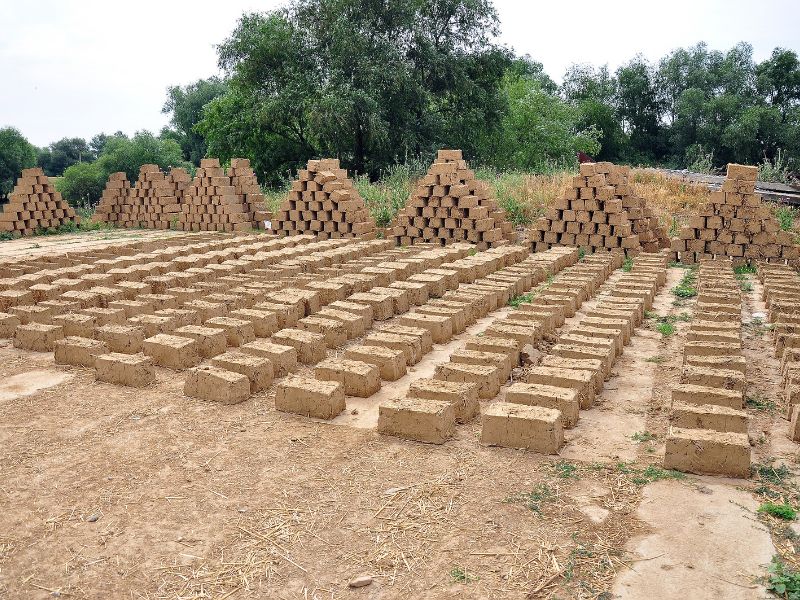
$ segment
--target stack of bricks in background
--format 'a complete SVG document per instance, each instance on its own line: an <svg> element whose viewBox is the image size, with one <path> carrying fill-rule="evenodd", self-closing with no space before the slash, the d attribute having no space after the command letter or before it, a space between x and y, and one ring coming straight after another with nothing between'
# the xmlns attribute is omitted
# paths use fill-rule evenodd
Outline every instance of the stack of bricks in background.
<svg viewBox="0 0 800 600"><path fill-rule="evenodd" d="M67 223L79 223L80 219L51 184L41 168L24 169L9 197L7 202L0 205L0 231L7 232L20 236L33 234L37 229L44 228L57 227Z"/></svg>
<svg viewBox="0 0 800 600"><path fill-rule="evenodd" d="M245 231L256 227L256 211L261 223L269 217L263 211L265 201L258 182L248 159L233 159L226 175L217 158L202 159L195 177L185 194L180 213L179 228L188 231Z"/></svg>
<svg viewBox="0 0 800 600"><path fill-rule="evenodd" d="M92 219L99 222L105 222L117 225L123 220L124 208L129 199L131 187L125 172L117 172L110 175L100 201L97 206Z"/></svg>
<svg viewBox="0 0 800 600"><path fill-rule="evenodd" d="M155 229L164 229L175 228L180 212L180 205L183 199L184 192L190 183L191 178L184 168L172 168L168 174L163 173L156 164L146 164L141 166L139 176L127 199L118 222L121 227L141 227Z"/></svg>
<svg viewBox="0 0 800 600"><path fill-rule="evenodd" d="M293 182L288 196L274 216L272 227L274 233L284 236L312 233L321 239L357 237L374 238L376 233L376 225L359 193L355 188L345 169L341 169L338 159L309 160L307 169L298 171L298 179Z"/></svg>
<svg viewBox="0 0 800 600"><path fill-rule="evenodd" d="M488 184L475 179L475 173L468 168L460 150L440 150L436 159L425 177L420 180L407 205L397 216L390 227L390 233L400 245L409 245L419 241L445 244L454 241L467 241L477 244L479 249L499 246L513 240L513 226L506 218L505 213L489 195Z"/></svg>
<svg viewBox="0 0 800 600"><path fill-rule="evenodd" d="M679 384L673 387L670 426L666 443L664 465L667 468L696 473L716 474L746 478L750 471L750 444L748 436L748 414L743 410L746 393L746 360L741 354L741 291L729 260L703 260L700 264L697 302L684 347L684 364Z"/></svg>
<svg viewBox="0 0 800 600"><path fill-rule="evenodd" d="M763 298L769 312L769 320L773 328L775 356L781 360L782 389L787 408L785 415L790 421L789 438L796 442L800 442L800 278L794 268L784 265L761 263L758 269L758 276L763 284Z"/></svg>
<svg viewBox="0 0 800 600"><path fill-rule="evenodd" d="M547 250L554 245L575 246L596 250L622 248L629 254L639 251L652 252L668 247L669 242L665 231L659 226L658 219L642 198L636 196L629 182L630 168L626 166L618 166L608 162L580 164L580 175L573 178L573 185L549 207L544 217L540 218L529 231L529 239L535 251Z"/></svg>
<svg viewBox="0 0 800 600"><path fill-rule="evenodd" d="M687 226L680 230L678 239L672 239L671 247L675 254L673 258L684 263L692 263L718 256L733 257L735 265L753 261L782 262L797 263L798 249L794 244L792 233L781 231L778 221L772 216L769 207L763 204L760 195L754 193L758 169L754 166L728 164L726 178L720 190L712 193L710 202L701 209L699 215L691 218Z"/></svg>

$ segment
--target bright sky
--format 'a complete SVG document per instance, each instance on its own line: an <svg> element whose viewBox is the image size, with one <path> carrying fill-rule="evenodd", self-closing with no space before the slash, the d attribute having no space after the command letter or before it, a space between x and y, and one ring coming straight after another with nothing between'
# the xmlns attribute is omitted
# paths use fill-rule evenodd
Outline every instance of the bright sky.
<svg viewBox="0 0 800 600"><path fill-rule="evenodd" d="M41 146L64 137L92 137L95 133L121 130L128 134L144 128L158 133L167 120L161 113L168 85L188 83L217 73L215 46L228 36L243 11L268 10L281 4L280 0L226 0L222 2L203 0L139 0L135 3L104 0L39 0L32 5L14 0L0 0L0 83L0 127L10 125L19 129L32 143ZM800 52L800 3L795 0L674 0L647 11L651 3L629 0L536 2L531 0L494 0L503 24L500 41L543 63L550 76L559 81L566 68L573 62L608 63L612 70L640 52L653 61L679 46L688 46L704 39L711 48L725 50L741 40L753 44L757 61L768 57L775 45Z"/></svg>

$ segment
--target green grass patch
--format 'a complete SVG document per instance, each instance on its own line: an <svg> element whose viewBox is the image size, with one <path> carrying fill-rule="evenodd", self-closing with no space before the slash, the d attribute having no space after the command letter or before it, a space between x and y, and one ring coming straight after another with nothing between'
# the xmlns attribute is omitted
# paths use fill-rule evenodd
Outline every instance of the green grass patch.
<svg viewBox="0 0 800 600"><path fill-rule="evenodd" d="M531 303L536 295L532 292L530 292L525 294L519 295L513 297L508 301L508 305L514 308L518 308L521 304L526 303Z"/></svg>
<svg viewBox="0 0 800 600"><path fill-rule="evenodd" d="M578 466L565 460L561 460L553 464L553 467L558 477L564 479L579 479L578 470Z"/></svg>
<svg viewBox="0 0 800 600"><path fill-rule="evenodd" d="M644 432L636 432L630 436L632 440L638 443L647 442L657 439L656 435L646 431Z"/></svg>
<svg viewBox="0 0 800 600"><path fill-rule="evenodd" d="M770 502L766 502L759 507L758 512L770 515L774 517L788 521L796 520L797 512L793 507L786 503L780 504Z"/></svg>
<svg viewBox="0 0 800 600"><path fill-rule="evenodd" d="M675 326L671 323L658 323L656 328L664 337L668 337L674 334L676 330Z"/></svg>
<svg viewBox="0 0 800 600"><path fill-rule="evenodd" d="M768 568L768 573L764 581L766 589L777 597L787 600L800 600L800 572L793 570L785 565L779 556L775 556Z"/></svg>
<svg viewBox="0 0 800 600"><path fill-rule="evenodd" d="M734 272L736 275L753 274L757 272L757 266L754 264L745 264L734 267Z"/></svg>
<svg viewBox="0 0 800 600"><path fill-rule="evenodd" d="M772 412L776 411L776 406L774 402L766 399L759 395L755 395L751 396L746 396L745 403L748 408L758 410Z"/></svg>
<svg viewBox="0 0 800 600"><path fill-rule="evenodd" d="M508 503L520 503L525 504L528 509L538 514L541 514L542 508L545 503L554 501L556 497L555 492L546 484L537 484L531 492L525 493L520 493L505 500Z"/></svg>
<svg viewBox="0 0 800 600"><path fill-rule="evenodd" d="M666 361L666 357L662 356L653 356L645 359L645 362L660 364Z"/></svg>
<svg viewBox="0 0 800 600"><path fill-rule="evenodd" d="M453 581L459 583L465 584L470 582L475 581L479 578L473 576L467 573L466 569L460 566L455 566L450 572L450 576Z"/></svg>
<svg viewBox="0 0 800 600"><path fill-rule="evenodd" d="M680 480L685 479L686 475L678 471L668 469L664 469L655 465L650 465L643 469L638 469L633 466L633 463L629 463L619 462L616 467L616 471L621 474L631 476L631 481L637 485L644 485L662 480Z"/></svg>
<svg viewBox="0 0 800 600"><path fill-rule="evenodd" d="M695 297L697 294L696 286L697 272L696 266L692 266L685 274L677 286L672 289L672 292L677 298L684 299Z"/></svg>
<svg viewBox="0 0 800 600"><path fill-rule="evenodd" d="M631 258L626 258L624 262L623 261L622 269L623 271L628 272L632 271L633 267L633 259Z"/></svg>
<svg viewBox="0 0 800 600"><path fill-rule="evenodd" d="M784 463L776 467L770 461L765 463L758 463L752 466L753 472L761 481L781 488L792 475L792 472Z"/></svg>

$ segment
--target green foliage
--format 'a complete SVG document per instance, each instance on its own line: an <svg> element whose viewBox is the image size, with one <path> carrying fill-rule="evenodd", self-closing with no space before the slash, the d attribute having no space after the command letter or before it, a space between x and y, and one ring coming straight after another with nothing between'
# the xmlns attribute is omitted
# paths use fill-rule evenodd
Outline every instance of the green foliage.
<svg viewBox="0 0 800 600"><path fill-rule="evenodd" d="M793 184L793 179L790 168L790 160L786 152L778 148L772 160L765 156L763 161L759 166L758 181L788 184Z"/></svg>
<svg viewBox="0 0 800 600"><path fill-rule="evenodd" d="M661 468L655 465L650 465L643 469L636 468L633 463L620 462L616 466L616 471L621 474L630 476L632 482L638 485L644 485L661 480L681 480L686 478L685 474L678 471Z"/></svg>
<svg viewBox="0 0 800 600"><path fill-rule="evenodd" d="M622 266L622 270L626 272L628 272L632 271L633 267L633 259L629 257L625 259Z"/></svg>
<svg viewBox="0 0 800 600"><path fill-rule="evenodd" d="M204 107L214 99L224 94L227 89L226 83L215 76L208 79L201 79L192 84L183 87L179 86L170 86L167 91L167 100L162 109L162 113L171 115L170 122L171 129L168 131L180 145L184 159L198 166L200 159L206 156L206 143L204 138L195 128L202 118Z"/></svg>
<svg viewBox="0 0 800 600"><path fill-rule="evenodd" d="M543 504L554 501L556 497L555 492L546 484L537 484L531 492L525 493L520 493L506 499L505 501L509 503L524 503L530 511L541 514Z"/></svg>
<svg viewBox="0 0 800 600"><path fill-rule="evenodd" d="M467 573L466 568L459 566L455 566L450 572L450 576L453 581L459 583L466 584L479 579L478 577L475 577Z"/></svg>
<svg viewBox="0 0 800 600"><path fill-rule="evenodd" d="M766 589L778 597L787 600L800 600L800 572L793 570L785 565L779 556L775 556L770 564L768 568L768 574L766 578Z"/></svg>
<svg viewBox="0 0 800 600"><path fill-rule="evenodd" d="M586 255L586 250L584 247L580 247L578 252L578 256L579 260L582 260Z"/></svg>
<svg viewBox="0 0 800 600"><path fill-rule="evenodd" d="M50 144L47 148L43 148L39 153L37 160L37 164L43 169L46 175L51 176L60 176L72 165L95 160L96 156L84 138L64 138L56 142Z"/></svg>
<svg viewBox="0 0 800 600"><path fill-rule="evenodd" d="M751 395L746 397L745 401L746 407L763 411L774 412L776 408L774 401L767 400L760 395Z"/></svg>
<svg viewBox="0 0 800 600"><path fill-rule="evenodd" d="M536 295L532 292L524 294L515 296L509 299L508 305L514 308L518 308L521 304L526 303L531 303Z"/></svg>
<svg viewBox="0 0 800 600"><path fill-rule="evenodd" d="M558 477L564 479L579 479L578 470L578 466L565 460L560 460L553 464L553 467Z"/></svg>
<svg viewBox="0 0 800 600"><path fill-rule="evenodd" d="M670 323L658 323L656 327L657 331L659 331L662 335L662 336L666 337L670 336L674 334L676 329L674 325Z"/></svg>
<svg viewBox="0 0 800 600"><path fill-rule="evenodd" d="M105 176L96 163L76 163L67 168L63 176L57 181L56 186L66 200L73 206L78 205L91 206L98 202L105 186Z"/></svg>
<svg viewBox="0 0 800 600"><path fill-rule="evenodd" d="M0 128L0 199L6 197L12 190L16 180L20 175L23 169L31 168L36 165L36 150L18 130L10 127Z"/></svg>
<svg viewBox="0 0 800 600"><path fill-rule="evenodd" d="M780 205L775 208L775 215L779 223L781 230L786 231L792 231L797 210L790 206Z"/></svg>
<svg viewBox="0 0 800 600"><path fill-rule="evenodd" d="M695 297L697 295L697 291L695 287L696 281L696 266L687 271L677 286L672 289L672 293L677 297L683 299Z"/></svg>
<svg viewBox="0 0 800 600"><path fill-rule="evenodd" d="M636 432L631 435L631 439L637 443L648 442L657 439L656 435L646 431L644 432Z"/></svg>
<svg viewBox="0 0 800 600"><path fill-rule="evenodd" d="M140 166L144 164L157 164L161 169L166 170L171 167L183 167L191 170L191 165L183 160L181 148L176 141L169 139L161 139L146 131L136 132L133 138L115 136L106 141L103 153L97 160L97 166L102 174L103 183L112 172L124 171L130 181L136 181Z"/></svg>
<svg viewBox="0 0 800 600"><path fill-rule="evenodd" d="M772 465L771 461L764 463L753 464L752 469L761 481L775 486L782 487L791 479L792 473L786 464L781 464L776 467Z"/></svg>
<svg viewBox="0 0 800 600"><path fill-rule="evenodd" d="M659 356L654 356L646 358L645 362L660 364L666 361L666 357L665 357L658 355Z"/></svg>
<svg viewBox="0 0 800 600"><path fill-rule="evenodd" d="M425 174L428 167L419 161L410 161L404 164L391 165L382 170L380 179L372 183L367 176L360 176L356 178L355 185L380 228L387 226L401 208L405 206L413 189L414 182Z"/></svg>
<svg viewBox="0 0 800 600"><path fill-rule="evenodd" d="M737 275L749 274L753 274L757 272L757 268L755 264L745 264L734 267L734 273Z"/></svg>
<svg viewBox="0 0 800 600"><path fill-rule="evenodd" d="M686 149L686 159L687 167L690 172L712 175L715 173L713 162L713 152L705 152L701 144L695 144Z"/></svg>
<svg viewBox="0 0 800 600"><path fill-rule="evenodd" d="M789 521L796 520L797 512L793 507L787 504L777 504L770 502L765 502L759 507L758 512L768 514L777 518Z"/></svg>

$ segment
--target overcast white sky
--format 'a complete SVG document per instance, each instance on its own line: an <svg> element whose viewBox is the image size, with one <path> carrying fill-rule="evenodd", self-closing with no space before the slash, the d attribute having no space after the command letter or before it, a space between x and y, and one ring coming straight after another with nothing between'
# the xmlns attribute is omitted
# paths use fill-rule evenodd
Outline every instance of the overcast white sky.
<svg viewBox="0 0 800 600"><path fill-rule="evenodd" d="M0 0L0 127L10 125L18 128L32 143L41 146L64 137L92 137L95 133L121 130L130 135L140 128L158 132L167 120L161 112L167 86L187 83L217 73L215 46L229 34L243 11L268 10L283 3L277 0L228 0L213 2L206 0L139 0L135 3L110 0L38 0L29 4L18 0ZM654 60L671 50L705 40L712 48L725 50L742 40L753 44L757 61L768 57L775 45L800 51L800 3L796 0L676 0L657 4L638 0L568 1L494 0L503 25L500 41L543 63L547 72L558 81L569 64L576 62L608 63L612 70L639 52Z"/></svg>

